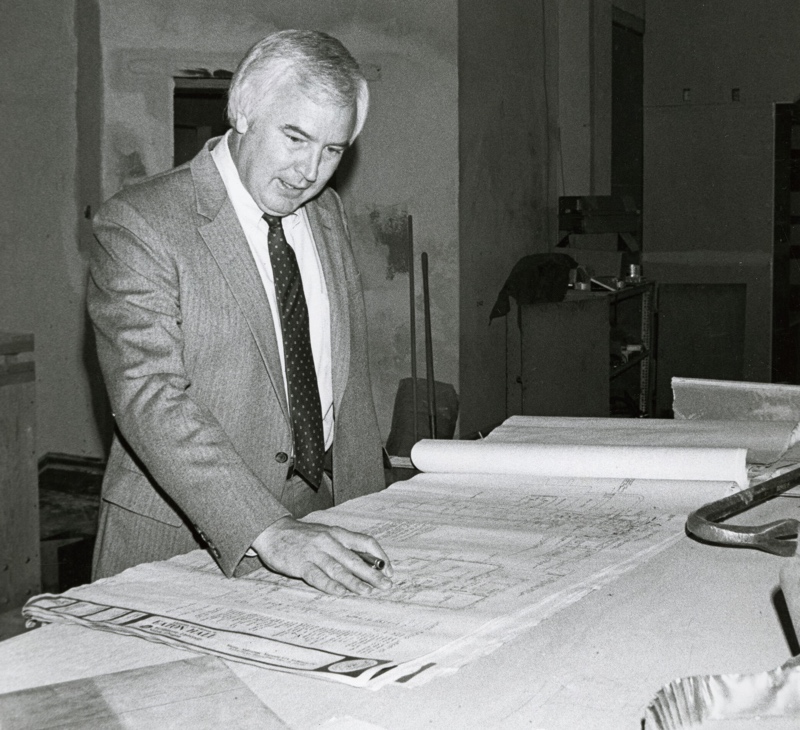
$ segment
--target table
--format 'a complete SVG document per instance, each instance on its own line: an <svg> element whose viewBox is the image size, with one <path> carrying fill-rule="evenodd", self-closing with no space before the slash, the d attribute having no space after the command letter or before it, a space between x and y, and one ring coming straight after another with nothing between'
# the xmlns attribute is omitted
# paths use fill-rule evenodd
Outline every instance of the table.
<svg viewBox="0 0 800 730"><path fill-rule="evenodd" d="M640 728L645 706L662 686L676 678L695 674L754 673L770 670L784 663L799 648L787 616L781 618L782 600L779 594L779 570L786 559L751 550L702 545L687 537L664 552L517 637L514 641L450 675L414 689L390 686L376 692L230 663L231 669L288 725L299 730L318 727L332 718L354 718L390 730L448 727L469 729L516 728L618 730ZM186 658L191 653L135 639L77 627L51 625L0 643L0 688L3 692ZM800 499L782 496L732 521L755 524L786 516L800 516Z"/></svg>

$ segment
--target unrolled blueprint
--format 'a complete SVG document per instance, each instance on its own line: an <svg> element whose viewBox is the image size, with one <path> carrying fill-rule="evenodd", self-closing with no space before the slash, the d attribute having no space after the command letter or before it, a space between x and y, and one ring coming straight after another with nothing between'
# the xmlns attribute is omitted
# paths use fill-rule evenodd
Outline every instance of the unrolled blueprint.
<svg viewBox="0 0 800 730"><path fill-rule="evenodd" d="M333 597L263 569L240 579L225 579L207 554L200 550L168 561L137 566L111 578L69 590L60 596L44 595L30 600L23 613L43 622L64 621L140 637L259 666L376 689L391 683L411 686L451 672L619 576L683 537L686 513L737 488L732 482L531 477L526 475L430 473L393 485L386 490L310 516L306 520L334 524L376 536L396 568L393 589L367 597Z"/></svg>

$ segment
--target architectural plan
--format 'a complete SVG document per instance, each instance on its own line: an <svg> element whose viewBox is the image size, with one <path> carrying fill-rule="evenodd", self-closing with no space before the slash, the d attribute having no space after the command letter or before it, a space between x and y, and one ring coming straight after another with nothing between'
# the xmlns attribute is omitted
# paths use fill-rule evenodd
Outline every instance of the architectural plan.
<svg viewBox="0 0 800 730"><path fill-rule="evenodd" d="M376 689L391 683L412 686L453 671L603 585L684 537L685 513L736 488L734 483L552 478L501 474L432 474L397 483L386 490L304 518L374 535L388 553L395 570L392 590L367 596L333 597L263 569L239 579L226 579L206 553L200 550L162 562L139 565L113 577L70 590L60 596L44 595L30 599L23 612L34 620L68 622L140 637L256 665Z"/></svg>

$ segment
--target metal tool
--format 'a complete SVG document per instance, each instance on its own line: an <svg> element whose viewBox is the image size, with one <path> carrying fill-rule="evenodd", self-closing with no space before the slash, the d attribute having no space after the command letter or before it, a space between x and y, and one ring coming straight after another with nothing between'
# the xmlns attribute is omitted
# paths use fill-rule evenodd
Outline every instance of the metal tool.
<svg viewBox="0 0 800 730"><path fill-rule="evenodd" d="M789 557L796 553L797 541L786 539L798 536L799 520L788 518L757 526L723 525L715 524L765 502L800 484L800 466L790 471L719 500L707 504L689 515L686 524L687 531L705 542L758 549L777 555Z"/></svg>
<svg viewBox="0 0 800 730"><path fill-rule="evenodd" d="M421 257L423 282L424 318L426 354L426 375L427 385L430 438L437 439L437 422L436 389L434 371L430 301L428 269L428 254L424 251Z"/></svg>
<svg viewBox="0 0 800 730"><path fill-rule="evenodd" d="M408 235L408 253L409 287L410 332L411 352L412 403L413 411L413 444L419 440L417 419L418 403L417 378L416 333L416 315L414 266L413 217L409 213L407 217Z"/></svg>

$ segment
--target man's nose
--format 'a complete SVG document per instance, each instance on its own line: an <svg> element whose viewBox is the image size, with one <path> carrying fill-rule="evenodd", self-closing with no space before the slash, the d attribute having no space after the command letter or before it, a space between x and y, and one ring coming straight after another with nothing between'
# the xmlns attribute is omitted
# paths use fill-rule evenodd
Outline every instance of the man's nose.
<svg viewBox="0 0 800 730"><path fill-rule="evenodd" d="M319 173L319 169L321 158L321 150L309 149L302 156L298 161L296 166L298 170L308 182L312 183L316 181Z"/></svg>

